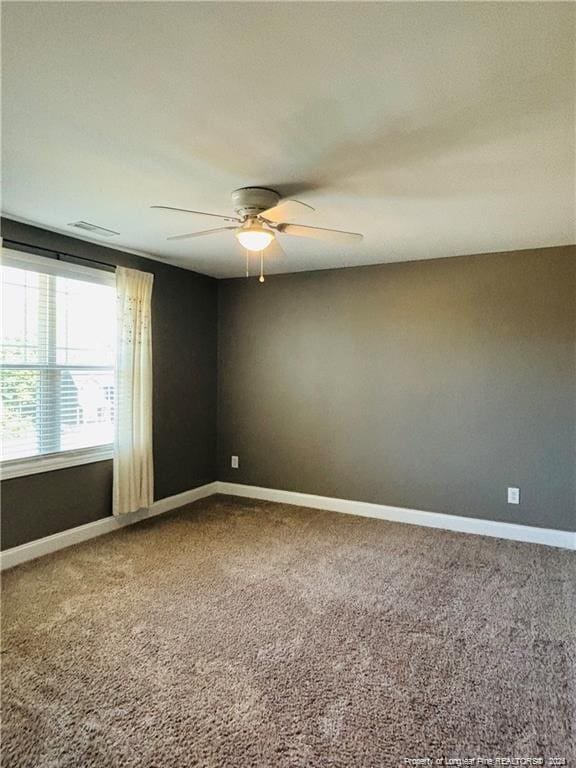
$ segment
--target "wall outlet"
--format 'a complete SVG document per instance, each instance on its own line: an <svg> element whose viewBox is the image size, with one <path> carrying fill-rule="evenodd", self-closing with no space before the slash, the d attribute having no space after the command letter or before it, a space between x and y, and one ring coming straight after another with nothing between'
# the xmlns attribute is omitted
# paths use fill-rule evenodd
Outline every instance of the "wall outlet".
<svg viewBox="0 0 576 768"><path fill-rule="evenodd" d="M516 505L520 503L520 489L516 487L508 487L507 500L509 504L516 504Z"/></svg>
<svg viewBox="0 0 576 768"><path fill-rule="evenodd" d="M231 468L236 469L240 468L239 467L239 457L234 455L232 456L231 457Z"/></svg>

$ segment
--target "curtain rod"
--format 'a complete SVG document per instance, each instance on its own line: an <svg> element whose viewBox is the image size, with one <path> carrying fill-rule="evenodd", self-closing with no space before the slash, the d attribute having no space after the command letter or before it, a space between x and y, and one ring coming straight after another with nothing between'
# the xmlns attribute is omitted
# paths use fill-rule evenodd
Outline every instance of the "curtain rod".
<svg viewBox="0 0 576 768"><path fill-rule="evenodd" d="M31 245L30 244L3 238L3 243L6 247L13 246L19 246L20 248L36 254L57 260L64 260L68 259L86 261L100 266L108 271L116 271L116 265L86 257L69 254L62 252Z"/></svg>

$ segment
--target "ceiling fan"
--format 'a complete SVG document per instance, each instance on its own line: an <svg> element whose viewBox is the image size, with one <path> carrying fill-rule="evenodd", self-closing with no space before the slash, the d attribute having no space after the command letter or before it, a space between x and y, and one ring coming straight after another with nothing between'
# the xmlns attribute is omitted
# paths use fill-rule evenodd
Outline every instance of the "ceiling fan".
<svg viewBox="0 0 576 768"><path fill-rule="evenodd" d="M261 253L261 272L260 279L263 283L263 251L275 240L277 233L334 242L348 245L360 242L363 238L362 234L291 223L301 215L315 210L312 206L296 200L288 199L282 200L280 194L274 190L260 187L247 187L235 190L232 194L232 203L237 216L229 216L161 205L155 205L150 208L208 216L230 222L230 226L225 226L168 237L167 240L182 240L227 231L234 231L238 242L248 251Z"/></svg>

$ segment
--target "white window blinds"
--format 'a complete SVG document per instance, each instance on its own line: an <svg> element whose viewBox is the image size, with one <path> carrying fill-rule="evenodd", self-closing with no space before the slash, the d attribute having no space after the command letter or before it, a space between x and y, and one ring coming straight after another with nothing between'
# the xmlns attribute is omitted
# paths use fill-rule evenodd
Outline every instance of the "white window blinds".
<svg viewBox="0 0 576 768"><path fill-rule="evenodd" d="M2 303L1 356L1 458L3 462L111 444L114 438L114 375L116 320L115 274L70 263L3 249L0 272Z"/></svg>

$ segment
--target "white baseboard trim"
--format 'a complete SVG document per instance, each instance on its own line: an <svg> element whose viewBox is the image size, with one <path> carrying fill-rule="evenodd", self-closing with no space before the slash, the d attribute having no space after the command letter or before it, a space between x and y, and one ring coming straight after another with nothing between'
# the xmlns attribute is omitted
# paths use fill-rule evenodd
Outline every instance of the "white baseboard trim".
<svg viewBox="0 0 576 768"><path fill-rule="evenodd" d="M295 505L311 508L331 511L459 532L468 533L564 548L572 550L576 550L576 532L542 528L509 523L457 516L448 514L423 511L385 505L320 496L303 493L272 489L227 482L217 482L218 493Z"/></svg>
<svg viewBox="0 0 576 768"><path fill-rule="evenodd" d="M149 509L143 509L136 512L118 517L111 516L64 531L8 549L0 553L0 571L36 558L119 529L177 508L217 493L218 483L213 482L173 496L156 501Z"/></svg>
<svg viewBox="0 0 576 768"><path fill-rule="evenodd" d="M269 501L429 527L564 548L576 551L576 532L542 528L403 508L266 488L227 482L216 481L155 502L151 508L120 517L108 517L8 549L0 554L0 571L81 542L88 540L218 493L222 494Z"/></svg>

